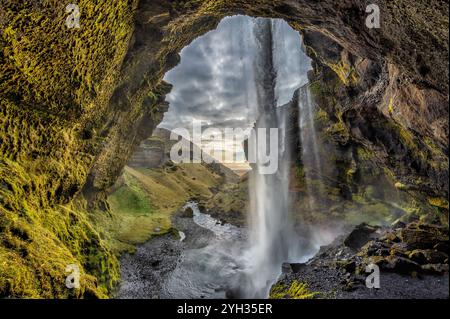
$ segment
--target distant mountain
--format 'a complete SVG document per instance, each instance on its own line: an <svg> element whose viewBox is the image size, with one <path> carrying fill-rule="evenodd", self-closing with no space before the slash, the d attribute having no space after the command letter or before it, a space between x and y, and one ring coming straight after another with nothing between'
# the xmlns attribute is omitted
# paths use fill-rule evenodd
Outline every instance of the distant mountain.
<svg viewBox="0 0 450 319"><path fill-rule="evenodd" d="M133 168L160 168L171 162L170 157L170 151L173 145L177 143L178 141L170 139L171 131L163 128L156 128L151 137L143 141L140 145L134 152L127 165ZM201 152L203 160L208 158L208 162L213 162L210 164L204 162L200 163L216 173L225 177L227 182L237 182L239 179L239 175L231 169L220 163L214 162L213 159L210 155L202 151L199 146L196 145L190 141L188 141L190 144L191 154L190 158L192 159L194 150ZM193 163L189 165L197 165ZM186 141L183 137L180 138Z"/></svg>

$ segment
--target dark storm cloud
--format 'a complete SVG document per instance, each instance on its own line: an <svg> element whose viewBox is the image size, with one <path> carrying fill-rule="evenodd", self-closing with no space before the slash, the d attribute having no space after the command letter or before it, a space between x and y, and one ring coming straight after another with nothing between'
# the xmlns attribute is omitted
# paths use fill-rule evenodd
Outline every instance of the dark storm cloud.
<svg viewBox="0 0 450 319"><path fill-rule="evenodd" d="M194 119L204 121L204 127L240 127L244 128L252 126L254 120L253 109L255 103L253 77L253 68L255 49L252 31L253 25L255 19L242 16L234 16L222 20L217 29L195 40L181 52L181 63L166 75L165 80L173 85L172 91L167 97L170 106L161 126L170 129L179 127L190 128ZM278 69L277 92L279 105L287 103L292 97L294 90L306 82L306 73L310 67L309 59L301 51L301 40L299 34L293 30L283 21L274 21L275 54L276 64Z"/></svg>

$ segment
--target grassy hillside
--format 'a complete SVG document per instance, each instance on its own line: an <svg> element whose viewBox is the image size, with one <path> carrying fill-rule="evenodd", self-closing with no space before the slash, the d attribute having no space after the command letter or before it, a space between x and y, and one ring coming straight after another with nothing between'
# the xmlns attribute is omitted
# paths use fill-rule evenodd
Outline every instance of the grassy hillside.
<svg viewBox="0 0 450 319"><path fill-rule="evenodd" d="M151 236L163 234L171 230L171 216L191 198L206 199L212 196L211 189L219 186L223 178L201 164L186 164L174 165L169 163L163 167L150 169L126 167L123 174L115 186L115 190L108 198L112 218L103 214L95 214L96 221L101 224L105 231L104 235L115 252L134 250L134 245L147 241Z"/></svg>
<svg viewBox="0 0 450 319"><path fill-rule="evenodd" d="M248 175L246 174L240 178L237 182L232 182L221 185L218 191L209 199L202 204L210 215L222 221L239 226L245 225L247 221L248 201Z"/></svg>

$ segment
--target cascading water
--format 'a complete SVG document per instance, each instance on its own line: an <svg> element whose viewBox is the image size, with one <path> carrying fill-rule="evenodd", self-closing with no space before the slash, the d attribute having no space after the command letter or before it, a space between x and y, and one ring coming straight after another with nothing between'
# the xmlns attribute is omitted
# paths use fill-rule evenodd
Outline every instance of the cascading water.
<svg viewBox="0 0 450 319"><path fill-rule="evenodd" d="M306 83L307 73L311 68L310 60L301 49L301 38L285 21L277 20L236 16L224 19L221 25L226 27L226 35L231 48L218 41L218 34L209 33L209 41L197 44L195 52L186 51L186 55L191 57L207 53L212 54L207 63L212 80L205 93L207 105L221 102L219 97L226 96L232 106L242 111L244 104L248 128L254 126L258 131L258 140L265 140L265 155L276 154L277 168L275 173L267 173L265 164L258 157L249 175L249 234L243 229L230 236L223 232L230 227L215 226L216 220L208 218L193 206L195 224L214 233L208 241L199 243L189 227L180 235L182 244L190 248L184 250L169 277L161 283L159 297L200 298L220 297L266 298L272 285L279 277L283 262L302 262L313 253L305 243L310 243L306 234L297 234L290 213L289 179L292 166L290 162L296 151L290 149L298 139L292 132L297 131L294 105L291 100L294 93L302 84ZM274 143L269 129L275 129L278 133ZM237 98L233 95L236 91L245 91ZM234 81L223 81L224 74ZM265 136L261 134L259 129L266 129ZM190 64L187 71L193 72ZM192 86L189 91L196 91ZM309 110L310 118L313 110Z"/></svg>
<svg viewBox="0 0 450 319"><path fill-rule="evenodd" d="M321 179L323 175L323 169L318 148L318 144L316 130L314 122L314 105L308 83L299 89L298 108L299 112L299 126L302 151L302 162L306 179L306 185L307 193L310 209L314 209L316 204L314 199L315 191L319 191L322 186ZM316 180L319 181L312 186L311 180ZM314 190L313 187L318 187L319 189Z"/></svg>
<svg viewBox="0 0 450 319"><path fill-rule="evenodd" d="M249 298L263 298L267 297L270 287L280 274L282 263L290 260L294 261L299 253L298 240L289 217L289 148L285 140L286 136L285 131L286 120L284 112L278 112L276 95L277 71L274 56L274 21L269 19L257 19L254 26L254 33L256 41L256 57L254 65L254 72L256 92L257 118L255 125L255 129L266 128L266 136L258 136L258 140L265 137L267 146L271 145L269 141L269 134L270 128L278 128L280 139L276 146L277 150L269 149L267 153L278 152L278 168L275 174L261 174L263 164L258 158L250 175L249 191L250 199L250 242L251 246L248 257L249 268L246 272L246 282L243 289L243 296Z"/></svg>

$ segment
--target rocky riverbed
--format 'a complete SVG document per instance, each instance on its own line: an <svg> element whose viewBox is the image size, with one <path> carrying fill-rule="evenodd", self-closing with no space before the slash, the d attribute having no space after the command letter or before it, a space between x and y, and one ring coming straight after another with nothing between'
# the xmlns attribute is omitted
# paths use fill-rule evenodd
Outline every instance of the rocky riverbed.
<svg viewBox="0 0 450 319"><path fill-rule="evenodd" d="M279 279L272 288L271 297L294 298L288 290L294 284L305 284L310 295L302 295L317 298L356 299L366 298L385 299L416 298L448 298L449 293L448 258L448 230L444 227L415 222L408 224L400 223L390 228L383 228L362 224L335 239L331 244L321 247L318 253L306 263L286 263L280 266L282 273ZM121 283L116 297L127 299L144 298L229 298L235 296L231 293L245 268L245 233L244 229L220 222L209 215L201 213L196 203L189 203L173 217L174 230L166 235L155 237L137 248L135 253L121 256ZM380 269L380 288L367 288L365 267L370 264L376 264Z"/></svg>
<svg viewBox="0 0 450 319"><path fill-rule="evenodd" d="M146 243L138 247L134 254L126 254L121 259L121 276L122 280L117 294L118 298L132 299L137 298L225 298L227 287L242 266L239 262L239 253L245 241L241 232L238 228L229 224L223 224L208 215L201 213L195 203L188 203L186 209L176 214L173 219L174 230L168 234L153 238Z"/></svg>

